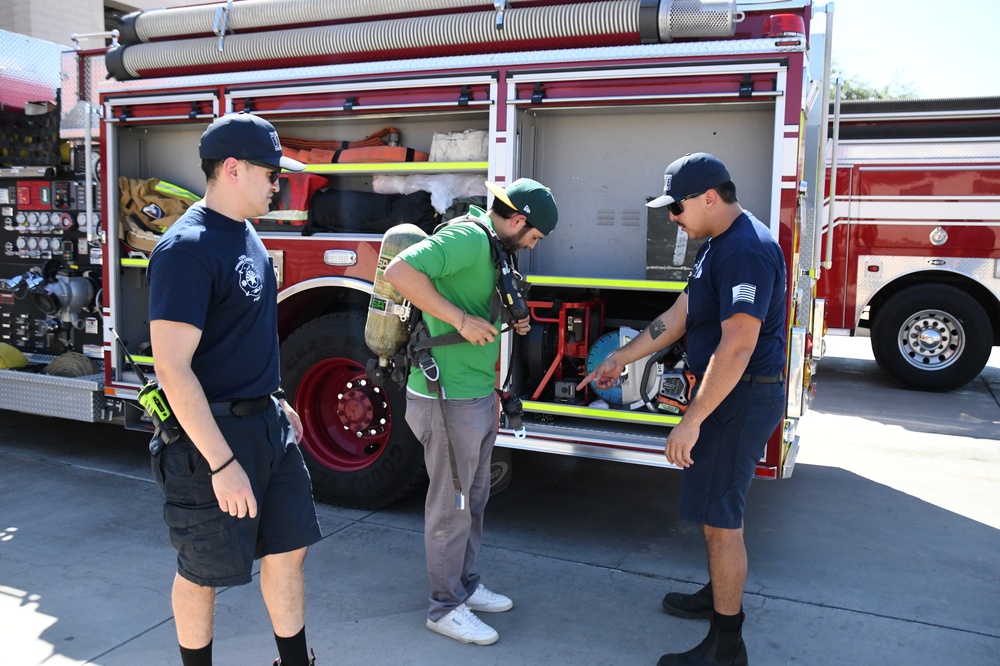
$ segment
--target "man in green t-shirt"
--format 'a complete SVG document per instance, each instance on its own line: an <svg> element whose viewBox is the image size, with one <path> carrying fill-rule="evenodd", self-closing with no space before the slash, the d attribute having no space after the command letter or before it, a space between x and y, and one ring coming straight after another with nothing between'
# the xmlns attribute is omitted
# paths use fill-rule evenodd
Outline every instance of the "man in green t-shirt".
<svg viewBox="0 0 1000 666"><path fill-rule="evenodd" d="M458 332L466 342L433 347L432 353L440 372L441 398L428 385L424 374L415 368L408 377L406 421L424 446L426 467L430 481L425 506L425 544L431 595L426 628L464 643L487 645L498 641L498 632L478 619L471 611L502 612L514 606L509 598L486 589L474 569L482 537L484 510L489 496L491 456L497 433L496 371L500 342L500 319L491 322L491 305L496 289L497 272L487 233L473 221L456 222L398 254L384 271L385 280L422 312L430 337ZM555 229L558 213L551 191L536 181L522 177L504 188L492 183L485 183L495 198L489 212L473 207L470 215L492 229L508 253L533 247ZM463 508L457 510L449 448L453 451L460 484L468 500ZM513 322L513 330L522 336L529 331L529 319Z"/></svg>

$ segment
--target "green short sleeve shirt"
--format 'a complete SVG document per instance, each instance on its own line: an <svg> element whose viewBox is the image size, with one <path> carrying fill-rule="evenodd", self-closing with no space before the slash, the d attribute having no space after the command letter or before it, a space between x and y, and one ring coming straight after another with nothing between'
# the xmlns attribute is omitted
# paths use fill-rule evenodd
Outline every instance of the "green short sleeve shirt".
<svg viewBox="0 0 1000 666"><path fill-rule="evenodd" d="M496 282L496 269L492 258L489 239L480 227L471 222L449 224L436 233L399 253L399 257L415 269L428 276L439 293L469 314L488 319ZM430 350L438 365L445 399L483 398L493 392L496 382L496 365L499 355L500 335L493 342L483 347L466 342L435 347ZM423 317L431 337L451 333L457 330L448 323L424 313ZM408 388L421 395L432 396L422 372L414 367L409 374ZM492 224L487 214L479 208L473 208L471 213L488 226ZM493 323L499 330L499 320Z"/></svg>

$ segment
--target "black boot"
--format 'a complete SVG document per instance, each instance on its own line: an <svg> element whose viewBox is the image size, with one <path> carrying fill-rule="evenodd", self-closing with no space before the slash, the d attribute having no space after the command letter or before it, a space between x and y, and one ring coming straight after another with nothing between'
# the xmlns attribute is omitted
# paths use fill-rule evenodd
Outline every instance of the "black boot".
<svg viewBox="0 0 1000 666"><path fill-rule="evenodd" d="M748 666L748 656L741 632L742 626L742 613L740 626L734 630L722 630L713 622L705 639L696 647L684 653L662 655L656 666Z"/></svg>
<svg viewBox="0 0 1000 666"><path fill-rule="evenodd" d="M316 662L315 652L310 648L309 652L311 657L308 663L309 666L314 666ZM273 662L273 666L281 666L281 659L279 658Z"/></svg>
<svg viewBox="0 0 1000 666"><path fill-rule="evenodd" d="M691 594L683 594L675 592L668 593L663 599L662 606L667 613L678 617L691 619L700 618L710 619L714 606L713 594L711 581L700 590Z"/></svg>

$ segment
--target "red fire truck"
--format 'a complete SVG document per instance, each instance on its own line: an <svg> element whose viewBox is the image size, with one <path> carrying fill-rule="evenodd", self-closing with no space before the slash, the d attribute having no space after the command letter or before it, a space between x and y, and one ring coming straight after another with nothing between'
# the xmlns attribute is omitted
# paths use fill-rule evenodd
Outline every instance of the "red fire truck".
<svg viewBox="0 0 1000 666"><path fill-rule="evenodd" d="M742 204L769 227L784 249L788 270L788 401L785 421L769 442L757 474L776 479L790 475L798 446L795 426L807 407L823 321L814 317L816 251L822 239L810 215L810 187L823 172L819 134L807 142L806 128L825 124L824 81L809 74L809 60L829 72L829 51L807 33L814 11L811 0L720 1L658 0L566 1L409 0L405 3L314 3L297 0L249 0L132 14L112 48L66 55L63 108L84 106L75 126L63 125L72 160L40 171L0 171L8 252L0 266L4 337L31 360L30 368L0 370L0 408L149 427L136 403L140 378L109 332L120 334L139 369L153 372L155 351L148 348L147 252L120 238L119 178L158 179L197 193L205 188L197 159L198 136L215 116L249 109L273 122L283 140L310 157L306 176L283 175L273 215L256 221L278 276L282 383L306 427L303 445L318 497L344 505L373 507L398 499L422 483L422 451L403 421L403 393L367 380L364 330L382 234L367 227L323 223L330 216L351 217L353 203L320 213L319 199L428 191L435 214L445 218L471 203L486 204L485 179L505 184L525 175L551 186L560 207L559 231L519 258L534 322L529 337L504 337L498 371L524 403L524 436L500 418L499 446L664 467L665 433L681 418L657 399L684 396L684 375L678 358L637 361L613 390L574 390L591 365L666 309L683 289L698 245L644 203L663 192L663 167L686 152L709 151L722 159L733 174ZM75 378L31 371L66 350L85 352L99 372ZM345 161L335 156L347 141L387 137L377 155L406 154L397 161Z"/></svg>
<svg viewBox="0 0 1000 666"><path fill-rule="evenodd" d="M831 132L830 186L837 194L824 202L823 272L817 289L825 302L828 334L870 335L874 354L881 368L906 387L945 392L965 385L982 372L994 345L1000 342L1000 97L975 99L859 101L843 102Z"/></svg>

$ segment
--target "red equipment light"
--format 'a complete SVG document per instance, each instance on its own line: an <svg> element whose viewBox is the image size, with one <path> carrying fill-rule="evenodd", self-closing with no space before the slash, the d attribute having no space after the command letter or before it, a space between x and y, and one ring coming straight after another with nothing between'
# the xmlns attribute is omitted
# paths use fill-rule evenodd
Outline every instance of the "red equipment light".
<svg viewBox="0 0 1000 666"><path fill-rule="evenodd" d="M763 28L763 35L765 38L803 36L805 33L804 19L800 16L791 14L778 14L769 16L765 21Z"/></svg>

